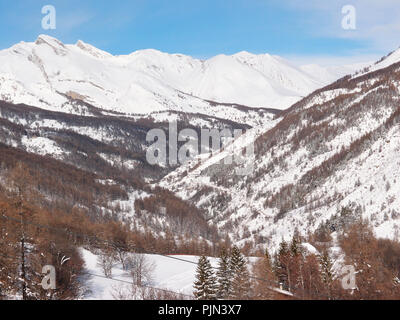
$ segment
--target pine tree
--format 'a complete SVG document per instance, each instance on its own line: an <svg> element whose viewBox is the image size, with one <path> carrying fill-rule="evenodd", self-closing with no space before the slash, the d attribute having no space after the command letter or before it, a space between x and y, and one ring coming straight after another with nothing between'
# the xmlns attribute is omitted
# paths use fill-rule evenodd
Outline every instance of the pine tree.
<svg viewBox="0 0 400 320"><path fill-rule="evenodd" d="M196 272L196 280L194 284L195 291L193 293L197 300L212 300L216 299L217 287L216 283L216 279L210 263L208 259L204 256L199 258L198 266Z"/></svg>
<svg viewBox="0 0 400 320"><path fill-rule="evenodd" d="M218 289L218 293L217 295L219 299L226 299L229 297L231 289L231 283L232 279L230 262L230 258L225 248L224 247L221 251L219 258L219 264L217 273Z"/></svg>
<svg viewBox="0 0 400 320"><path fill-rule="evenodd" d="M234 299L243 299L248 298L250 289L249 273L247 267L246 261L237 246L233 246L231 253L231 263L232 283L232 287L230 296Z"/></svg>
<svg viewBox="0 0 400 320"><path fill-rule="evenodd" d="M327 250L324 250L319 260L320 266L321 279L325 286L326 286L328 297L329 299L331 296L331 288L333 280L332 263L328 254Z"/></svg>
<svg viewBox="0 0 400 320"><path fill-rule="evenodd" d="M324 251L320 257L321 275L323 282L327 284L331 282L332 282L333 277L332 268L332 264L328 253L325 249Z"/></svg>
<svg viewBox="0 0 400 320"><path fill-rule="evenodd" d="M295 236L294 236L291 242L290 247L290 251L292 256L297 256L300 252L299 241L297 237Z"/></svg>
<svg viewBox="0 0 400 320"><path fill-rule="evenodd" d="M289 288L289 273L290 273L289 269L290 251L287 244L284 240L282 240L277 254L275 258L275 265L274 270L278 279L279 283L283 285L284 290Z"/></svg>
<svg viewBox="0 0 400 320"><path fill-rule="evenodd" d="M289 273L290 277L289 282L291 285L291 290L295 291L300 289L303 294L304 290L304 286L303 269L304 261L302 252L303 250L301 246L301 241L297 230L295 230L295 233L292 239L290 247L290 256Z"/></svg>

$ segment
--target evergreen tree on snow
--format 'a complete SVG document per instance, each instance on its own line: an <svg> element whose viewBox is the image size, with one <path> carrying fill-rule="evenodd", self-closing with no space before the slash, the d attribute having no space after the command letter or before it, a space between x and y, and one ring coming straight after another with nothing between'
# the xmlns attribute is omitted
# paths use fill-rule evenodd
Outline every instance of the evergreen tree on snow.
<svg viewBox="0 0 400 320"><path fill-rule="evenodd" d="M236 299L243 299L248 298L250 289L249 273L246 261L244 257L241 253L237 246L233 246L231 253L231 262L232 282L231 295L230 293L231 298Z"/></svg>
<svg viewBox="0 0 400 320"><path fill-rule="evenodd" d="M231 271L230 258L225 248L224 247L221 251L219 258L219 264L217 273L218 289L218 298L223 299L225 299L229 297L231 289L231 284L232 278Z"/></svg>
<svg viewBox="0 0 400 320"><path fill-rule="evenodd" d="M194 284L195 291L193 293L197 300L212 300L216 299L217 287L216 278L212 269L212 267L208 259L203 255L199 260L196 272L196 280Z"/></svg>
<svg viewBox="0 0 400 320"><path fill-rule="evenodd" d="M325 249L324 252L320 255L319 264L320 262L320 267L321 279L324 284L326 288L326 292L328 296L328 299L331 299L331 294L332 294L331 290L332 288L333 276L332 263L329 256L328 252Z"/></svg>
<svg viewBox="0 0 400 320"><path fill-rule="evenodd" d="M299 245L299 241L297 237L295 236L294 236L290 245L290 252L292 256L297 256L300 252L301 250Z"/></svg>
<svg viewBox="0 0 400 320"><path fill-rule="evenodd" d="M275 258L274 270L280 284L282 284L283 288L288 289L289 283L289 263L291 252L290 248L289 248L287 243L283 240L281 241L277 254Z"/></svg>
<svg viewBox="0 0 400 320"><path fill-rule="evenodd" d="M322 280L325 284L330 285L333 280L332 263L329 256L328 252L325 249L324 251L320 257L320 262L321 274Z"/></svg>

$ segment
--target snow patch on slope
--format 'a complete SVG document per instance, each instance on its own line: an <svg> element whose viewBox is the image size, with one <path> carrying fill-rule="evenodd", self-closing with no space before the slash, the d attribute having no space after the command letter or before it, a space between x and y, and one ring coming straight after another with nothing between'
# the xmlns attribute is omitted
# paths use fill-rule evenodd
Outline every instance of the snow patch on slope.
<svg viewBox="0 0 400 320"><path fill-rule="evenodd" d="M29 138L25 136L23 136L21 140L22 143L26 149L27 152L29 152L41 155L50 155L55 158L60 158L64 153L65 155L65 151L60 148L54 141L44 137L35 137Z"/></svg>

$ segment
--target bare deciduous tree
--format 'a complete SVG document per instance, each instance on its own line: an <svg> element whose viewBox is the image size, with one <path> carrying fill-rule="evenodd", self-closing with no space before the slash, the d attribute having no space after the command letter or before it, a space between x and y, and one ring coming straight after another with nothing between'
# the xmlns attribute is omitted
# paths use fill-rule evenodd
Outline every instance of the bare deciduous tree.
<svg viewBox="0 0 400 320"><path fill-rule="evenodd" d="M153 278L153 273L156 267L154 263L148 260L148 258L143 254L136 253L130 256L126 259L126 263L127 267L131 274L133 281L137 286L141 286L144 284L148 284L152 282Z"/></svg>
<svg viewBox="0 0 400 320"><path fill-rule="evenodd" d="M115 254L113 251L109 250L102 250L99 256L99 261L98 263L100 267L101 267L106 277L111 278L112 276L112 269L115 263L116 259Z"/></svg>

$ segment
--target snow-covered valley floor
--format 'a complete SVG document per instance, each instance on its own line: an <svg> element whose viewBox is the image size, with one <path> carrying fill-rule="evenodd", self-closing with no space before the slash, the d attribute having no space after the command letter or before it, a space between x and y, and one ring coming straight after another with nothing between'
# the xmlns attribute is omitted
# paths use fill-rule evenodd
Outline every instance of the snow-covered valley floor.
<svg viewBox="0 0 400 320"><path fill-rule="evenodd" d="M173 258L158 255L145 254L147 262L154 264L154 270L152 273L152 281L148 285L152 287L170 290L177 293L181 293L187 295L192 295L198 258L200 257L195 256L181 255L169 256ZM132 278L128 271L123 270L121 263L116 263L112 270L112 278L110 279L105 277L102 269L99 263L99 257L91 252L82 248L81 253L85 263L85 267L84 271L86 275L82 277L84 289L82 299L87 300L113 300L120 289L127 290L131 287ZM217 266L217 258L209 258L213 267ZM191 261L192 263L185 262L181 260ZM182 260L172 259L177 258Z"/></svg>
<svg viewBox="0 0 400 320"><path fill-rule="evenodd" d="M166 256L153 254L143 254L146 265L153 265L154 267L151 273L151 282L144 283L144 287L158 289L156 292L165 290L172 293L181 294L183 299L193 299L193 286L195 279L197 264L200 257L189 255L170 255ZM112 278L105 277L100 261L100 256L84 248L80 248L81 255L85 263L83 274L81 281L83 289L81 299L86 300L105 300L130 299L131 290L133 281L129 271L124 270L121 263L115 263L112 269ZM218 258L208 257L208 258L215 272L218 265ZM257 259L256 257L247 257L249 271ZM121 293L125 294L121 299Z"/></svg>

